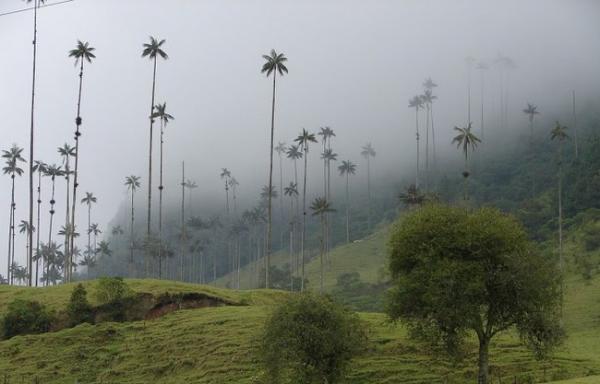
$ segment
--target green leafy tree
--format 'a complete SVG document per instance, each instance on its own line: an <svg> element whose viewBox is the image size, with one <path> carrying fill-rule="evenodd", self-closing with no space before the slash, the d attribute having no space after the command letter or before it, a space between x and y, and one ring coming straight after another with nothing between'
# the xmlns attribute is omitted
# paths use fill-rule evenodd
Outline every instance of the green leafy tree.
<svg viewBox="0 0 600 384"><path fill-rule="evenodd" d="M259 356L268 376L269 382L281 384L286 383L322 383L335 384L342 380L349 367L350 361L366 349L367 338L364 326L356 315L325 296L304 293L292 296L283 303L277 306L265 324Z"/></svg>
<svg viewBox="0 0 600 384"><path fill-rule="evenodd" d="M6 340L15 336L29 334L37 334L44 333L49 331L53 320L52 314L48 311L44 305L36 301L29 301L17 299L8 304L6 313L2 319L2 326L3 336Z"/></svg>
<svg viewBox="0 0 600 384"><path fill-rule="evenodd" d="M87 298L87 292L85 288L82 284L77 284L71 294L70 300L67 306L67 313L71 327L84 323L93 323L93 310Z"/></svg>
<svg viewBox="0 0 600 384"><path fill-rule="evenodd" d="M265 62L261 69L261 73L265 73L268 78L271 74L273 75L272 98L271 131L270 129L270 154L269 177L268 187L272 190L273 184L273 163L274 141L275 106L276 94L276 82L277 72L281 76L288 73L288 70L286 66L287 59L283 53L277 53L273 48L269 55L262 55ZM270 195L268 200L267 217L268 221L267 226L266 257L266 262L267 264L265 277L266 281L266 288L269 289L269 278L270 262L272 243L272 204L271 197Z"/></svg>
<svg viewBox="0 0 600 384"><path fill-rule="evenodd" d="M392 320L400 319L408 326L412 333L443 344L452 355L460 355L464 340L471 331L479 340L478 384L488 384L490 342L497 334L516 328L526 345L532 348L537 357L542 357L558 344L563 336L558 315L560 276L556 274L554 264L541 255L530 241L523 227L513 217L491 208L484 208L471 212L463 208L437 205L428 205L405 216L393 229L390 241L390 269L393 287L389 292L387 311Z"/></svg>

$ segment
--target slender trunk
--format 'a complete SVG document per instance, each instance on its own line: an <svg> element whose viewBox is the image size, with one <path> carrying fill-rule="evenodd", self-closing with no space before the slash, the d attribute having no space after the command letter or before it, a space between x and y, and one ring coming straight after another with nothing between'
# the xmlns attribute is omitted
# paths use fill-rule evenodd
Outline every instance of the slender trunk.
<svg viewBox="0 0 600 384"><path fill-rule="evenodd" d="M559 237L559 267L561 275L564 276L563 244L562 216L562 140L559 143L559 161L558 184L558 215ZM561 278L561 309L561 319L562 317L563 306L564 288L564 284Z"/></svg>
<svg viewBox="0 0 600 384"><path fill-rule="evenodd" d="M82 121L80 111L81 113L82 84L83 78L84 60L82 57L81 62L79 77L78 104L77 105L76 129L75 136L75 161L74 172L73 195L71 214L72 232L70 236L69 253L64 255L67 257L68 270L67 273L69 282L71 279L73 259L74 242L75 220L76 203L77 199L78 177L79 142L80 132L80 128Z"/></svg>
<svg viewBox="0 0 600 384"><path fill-rule="evenodd" d="M575 95L575 91L572 91L572 104L573 124L574 135L575 151L575 157L578 158L579 152L578 138L577 125L576 112Z"/></svg>
<svg viewBox="0 0 600 384"><path fill-rule="evenodd" d="M276 87L276 70L273 74L272 107L270 143L270 156L269 177L269 181L268 188L269 186L268 207L268 226L267 230L266 253L265 285L265 289L269 289L270 262L272 241L272 184L273 164L274 126Z"/></svg>
<svg viewBox="0 0 600 384"><path fill-rule="evenodd" d="M349 213L349 207L350 203L349 192L349 174L347 171L346 176L346 235L347 243L350 243L350 229L349 222L350 224Z"/></svg>
<svg viewBox="0 0 600 384"><path fill-rule="evenodd" d="M14 211L15 207L14 198L14 193L15 177L14 172L11 176L12 181L11 198L10 211L9 226L8 243L7 266L7 281L12 285L12 277L11 262L12 248L14 248L13 238L12 234L14 230Z"/></svg>
<svg viewBox="0 0 600 384"><path fill-rule="evenodd" d="M426 192L429 192L429 135L430 113L430 107L428 103L426 105L426 142L425 153L426 157L425 162L425 176Z"/></svg>
<svg viewBox="0 0 600 384"><path fill-rule="evenodd" d="M66 156L65 169L67 186L66 187L67 195L66 193L66 198L65 229L68 231L65 233L64 246L64 250L65 258L69 253L69 249L70 241L69 237L70 219L71 218L70 213L71 204L70 201L70 168L69 155L67 154Z"/></svg>
<svg viewBox="0 0 600 384"><path fill-rule="evenodd" d="M152 89L151 102L150 123L149 146L149 163L148 186L147 220L147 237L149 238L151 234L151 213L152 191L152 157L153 135L153 129L154 119L152 116L154 111L156 80L157 63L157 59L158 58L154 57L153 70L153 78ZM148 278L149 271L149 257L148 252L145 252L145 273Z"/></svg>
<svg viewBox="0 0 600 384"><path fill-rule="evenodd" d="M420 162L420 143L419 124L418 115L419 108L415 106L416 113L415 117L416 117L416 149L416 180L415 184L416 188L419 188L419 184Z"/></svg>
<svg viewBox="0 0 600 384"><path fill-rule="evenodd" d="M470 61L467 65L467 89L468 93L467 97L468 101L468 114L467 125L472 122L471 121L471 64Z"/></svg>
<svg viewBox="0 0 600 384"><path fill-rule="evenodd" d="M367 158L367 179L368 199L368 228L370 231L371 227L371 188L370 167L370 155L368 155Z"/></svg>
<svg viewBox="0 0 600 384"><path fill-rule="evenodd" d="M181 228L182 234L181 245L180 268L180 280L183 280L183 274L185 253L186 237L187 237L186 233L185 222L185 164L186 163L182 162L182 166L181 197L182 195L181 202Z"/></svg>
<svg viewBox="0 0 600 384"><path fill-rule="evenodd" d="M299 219L300 215L299 206L300 208L299 201L299 196L298 192L295 196L295 202L296 202L294 222L297 223ZM298 187L298 178L297 161L298 160L294 159L294 169L295 183L297 189ZM298 255L296 249L295 250L295 268L297 274L299 267L299 265ZM298 230L299 224L298 226L294 225L294 236L297 240L298 236Z"/></svg>
<svg viewBox="0 0 600 384"><path fill-rule="evenodd" d="M91 252L91 202L88 202L88 242L87 246L88 248L88 252L92 253ZM95 248L94 251L95 253Z"/></svg>
<svg viewBox="0 0 600 384"><path fill-rule="evenodd" d="M320 264L320 293L323 294L324 290L324 265L325 241L326 225L325 218L325 214L321 212L321 227L322 231L321 236L321 241Z"/></svg>
<svg viewBox="0 0 600 384"><path fill-rule="evenodd" d="M129 263L130 273L130 277L134 277L133 273L134 267L134 192L133 187L132 185L131 196L131 213L130 236L130 254Z"/></svg>
<svg viewBox="0 0 600 384"><path fill-rule="evenodd" d="M485 95L484 91L485 81L484 71L482 68L481 73L481 138L482 142L485 142L484 133L484 95Z"/></svg>
<svg viewBox="0 0 600 384"><path fill-rule="evenodd" d="M38 185L37 190L38 194L37 205L37 224L36 230L37 228L36 239L36 257L35 278L35 286L38 287L39 275L39 259L40 237L40 226L41 204L41 172L42 171L38 170Z"/></svg>
<svg viewBox="0 0 600 384"><path fill-rule="evenodd" d="M434 177L437 173L437 158L436 149L435 138L434 123L433 110L433 106L434 105L430 104L430 122L431 126L432 142L432 151L433 169Z"/></svg>
<svg viewBox="0 0 600 384"><path fill-rule="evenodd" d="M469 161L468 148L465 153L465 172L463 176L464 176L464 200L467 201L469 200L468 187L468 179L470 175L469 172Z"/></svg>
<svg viewBox="0 0 600 384"><path fill-rule="evenodd" d="M302 221L301 244L301 292L305 291L304 290L305 270L305 243L306 221L306 204L307 170L307 164L308 148L306 142L304 145L304 173L303 196L303 216Z"/></svg>
<svg viewBox="0 0 600 384"><path fill-rule="evenodd" d="M50 214L49 228L49 232L48 247L50 247L52 243L52 235L53 219L55 211L54 210L54 205L55 199L54 201L55 193L55 178L56 177L52 176L52 191L50 203L51 203ZM45 262L46 266L46 278L45 285L48 286L49 282L50 260L48 259L47 258Z"/></svg>
<svg viewBox="0 0 600 384"><path fill-rule="evenodd" d="M164 122L161 118L160 131L160 153L159 188L159 215L158 226L159 236L158 259L158 278L161 279L162 277L162 212L163 190L163 155L164 133Z"/></svg>
<svg viewBox="0 0 600 384"><path fill-rule="evenodd" d="M478 384L488 384L489 362L489 357L488 359L489 351L489 339L485 336L481 336L479 343L478 369Z"/></svg>
<svg viewBox="0 0 600 384"><path fill-rule="evenodd" d="M326 243L325 241L326 249L326 259L330 265L329 253L331 246L331 225L330 214L328 211L326 214ZM326 198L328 202L331 202L331 159L327 159L327 196ZM331 150L331 137L328 141L328 149Z"/></svg>
<svg viewBox="0 0 600 384"><path fill-rule="evenodd" d="M290 290L294 292L294 250L293 245L294 223L294 197L290 195L290 218L289 245L290 267L290 277L291 275L290 284Z"/></svg>
<svg viewBox="0 0 600 384"><path fill-rule="evenodd" d="M29 224L31 225L33 221L33 196L34 192L33 181L34 148L34 121L35 99L36 69L37 47L37 10L39 6L39 0L34 0L34 20L33 43L32 75L31 109L30 141L29 162ZM28 285L31 286L32 280L32 276L31 272L32 262L33 237L29 235L28 242L29 247L27 256L28 272ZM13 252L14 250L14 242L13 244Z"/></svg>
<svg viewBox="0 0 600 384"><path fill-rule="evenodd" d="M285 231L283 230L284 226L283 225L285 221L283 195L283 165L282 160L283 162L282 156L280 151L279 154L279 165L280 187L279 191L280 195L280 217L281 221L280 240L280 245L283 250L284 246L284 235Z"/></svg>

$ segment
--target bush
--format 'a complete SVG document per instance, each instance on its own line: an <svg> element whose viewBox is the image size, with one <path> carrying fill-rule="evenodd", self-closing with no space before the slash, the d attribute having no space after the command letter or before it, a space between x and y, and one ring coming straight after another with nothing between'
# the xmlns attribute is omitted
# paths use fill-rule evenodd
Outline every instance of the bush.
<svg viewBox="0 0 600 384"><path fill-rule="evenodd" d="M34 334L44 333L49 331L54 317L50 312L48 312L44 305L38 302L16 299L8 305L8 309L6 314L2 320L2 327L3 337L7 339L17 335Z"/></svg>
<svg viewBox="0 0 600 384"><path fill-rule="evenodd" d="M93 310L87 299L87 292L82 284L78 284L73 290L67 309L68 320L70 326L75 326L86 322L91 323L93 322Z"/></svg>
<svg viewBox="0 0 600 384"><path fill-rule="evenodd" d="M342 378L351 359L366 348L366 334L362 323L355 314L337 304L327 297L304 293L292 297L276 308L266 323L262 341L260 357L265 368L270 382L279 384L292 382L305 383L336 383Z"/></svg>
<svg viewBox="0 0 600 384"><path fill-rule="evenodd" d="M96 298L101 305L101 310L107 314L109 320L116 321L125 321L125 311L126 307L125 302L130 293L130 289L121 277L105 277L100 279L99 278L96 294Z"/></svg>

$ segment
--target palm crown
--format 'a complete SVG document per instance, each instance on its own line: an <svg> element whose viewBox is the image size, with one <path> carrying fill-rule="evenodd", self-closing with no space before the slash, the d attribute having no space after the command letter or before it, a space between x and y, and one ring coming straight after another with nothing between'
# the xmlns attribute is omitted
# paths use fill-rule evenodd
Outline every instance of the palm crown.
<svg viewBox="0 0 600 384"><path fill-rule="evenodd" d="M316 137L315 134L310 133L305 129L303 129L302 132L294 141L298 143L302 146L307 153L308 151L308 146L310 142L317 143Z"/></svg>
<svg viewBox="0 0 600 384"><path fill-rule="evenodd" d="M19 231L20 233L31 232L35 232L35 226L30 226L28 222L29 221L23 220L22 219L19 225Z"/></svg>
<svg viewBox="0 0 600 384"><path fill-rule="evenodd" d="M132 175L126 177L124 185L127 186L128 190L130 190L134 191L138 188L140 187L140 177L138 176Z"/></svg>
<svg viewBox="0 0 600 384"><path fill-rule="evenodd" d="M474 135L471 130L473 125L470 122L466 128L454 127L454 130L458 132L457 136L453 137L452 143L457 143L457 148L461 148L461 146L466 158L468 157L469 148L472 152L476 148L477 144L482 141Z"/></svg>
<svg viewBox="0 0 600 384"><path fill-rule="evenodd" d="M88 42L83 42L78 40L76 48L69 51L69 57L75 58L75 65L77 65L80 60L86 61L91 64L92 59L96 58L93 52L96 48L90 47Z"/></svg>
<svg viewBox="0 0 600 384"><path fill-rule="evenodd" d="M156 119L154 118L159 118L161 122L165 125L167 125L169 121L174 120L174 117L170 114L166 112L166 102L162 104L158 104L154 107L156 111L157 112L152 113L151 118Z"/></svg>
<svg viewBox="0 0 600 384"><path fill-rule="evenodd" d="M229 178L231 176L231 172L226 168L222 168L220 176L222 178Z"/></svg>
<svg viewBox="0 0 600 384"><path fill-rule="evenodd" d="M350 175L354 175L356 172L357 166L349 160L344 160L346 161L342 161L342 163L338 168L340 175L346 175L346 174Z"/></svg>
<svg viewBox="0 0 600 384"><path fill-rule="evenodd" d="M44 176L51 177L53 181L57 176L64 176L64 172L61 167L55 164L51 165L47 166L44 171Z"/></svg>
<svg viewBox="0 0 600 384"><path fill-rule="evenodd" d="M102 233L102 232L100 229L98 224L96 223L92 223L88 229L88 234L93 234L97 236L98 235Z"/></svg>
<svg viewBox="0 0 600 384"><path fill-rule="evenodd" d="M426 90L431 90L439 85L435 84L433 81L430 76L429 78L428 78L424 81L423 86Z"/></svg>
<svg viewBox="0 0 600 384"><path fill-rule="evenodd" d="M18 166L18 162L26 162L22 155L23 148L19 148L16 144L12 144L14 145L8 150L3 150L2 157L6 159L6 165L3 169L4 174L10 174L14 176L15 174L19 175L19 176L23 174L23 169Z"/></svg>
<svg viewBox="0 0 600 384"><path fill-rule="evenodd" d="M293 160L296 160L302 158L303 155L298 145L291 145L287 150L287 157Z"/></svg>
<svg viewBox="0 0 600 384"><path fill-rule="evenodd" d="M366 145L362 147L361 155L365 157L366 158L370 157L374 157L376 156L376 152L372 146L372 144L371 143L367 143Z"/></svg>
<svg viewBox="0 0 600 384"><path fill-rule="evenodd" d="M293 182L290 182L289 186L285 187L284 190L284 195L287 196L296 196L299 194L297 188L297 184Z"/></svg>
<svg viewBox="0 0 600 384"><path fill-rule="evenodd" d="M160 47L167 41L163 39L159 41L159 40L151 36L150 38L150 42L143 44L143 48L142 57L147 57L150 59L155 59L159 56L164 59L168 59L168 55Z"/></svg>
<svg viewBox="0 0 600 384"><path fill-rule="evenodd" d="M329 212L333 212L336 210L332 208L332 204L325 199L326 198L318 197L312 203L310 207L310 208L313 212L312 215L314 216L323 214Z"/></svg>
<svg viewBox="0 0 600 384"><path fill-rule="evenodd" d="M557 120L555 127L552 129L551 134L551 140L557 140L561 142L570 138L569 137L565 130L569 129L565 126L562 126Z"/></svg>
<svg viewBox="0 0 600 384"><path fill-rule="evenodd" d="M436 98L437 100L437 96L433 95L431 89L427 89L423 92L425 93L420 97L423 103L431 105Z"/></svg>
<svg viewBox="0 0 600 384"><path fill-rule="evenodd" d="M540 113L537 110L537 106L536 106L533 104L527 103L527 108L523 110L524 113L528 115L530 123L532 121L533 121L535 115Z"/></svg>
<svg viewBox="0 0 600 384"><path fill-rule="evenodd" d="M274 49L270 51L270 55L263 55L265 62L262 67L261 73L265 73L267 77L271 75L274 71L278 72L282 77L284 73L288 74L288 70L284 63L288 60L283 53L278 54Z"/></svg>
<svg viewBox="0 0 600 384"><path fill-rule="evenodd" d="M273 185L270 189L269 186L263 186L260 196L262 197L260 198L267 199L269 196L270 194L271 198L276 198L278 197L278 193L275 187Z"/></svg>
<svg viewBox="0 0 600 384"><path fill-rule="evenodd" d="M47 164L41 161L37 160L35 162L34 160L34 165L32 169L33 172L38 172L41 174L45 174L46 171L48 166Z"/></svg>
<svg viewBox="0 0 600 384"><path fill-rule="evenodd" d="M81 203L84 204L90 205L97 202L97 198L90 192L86 192L86 196L81 200Z"/></svg>
<svg viewBox="0 0 600 384"><path fill-rule="evenodd" d="M336 135L333 130L333 129L327 126L325 127L321 127L319 132L318 135L321 136L322 136L323 141L325 141L332 137L335 137Z"/></svg>
<svg viewBox="0 0 600 384"><path fill-rule="evenodd" d="M286 152L287 148L285 143L283 142L279 142L277 146L273 149L280 155Z"/></svg>
<svg viewBox="0 0 600 384"><path fill-rule="evenodd" d="M408 103L409 108L416 108L417 111L423 107L423 100L421 96L417 95L410 99L409 101L409 105Z"/></svg>
<svg viewBox="0 0 600 384"><path fill-rule="evenodd" d="M336 161L337 159L337 154L332 151L334 150L330 149L326 149L321 155L321 158L325 160L332 161Z"/></svg>

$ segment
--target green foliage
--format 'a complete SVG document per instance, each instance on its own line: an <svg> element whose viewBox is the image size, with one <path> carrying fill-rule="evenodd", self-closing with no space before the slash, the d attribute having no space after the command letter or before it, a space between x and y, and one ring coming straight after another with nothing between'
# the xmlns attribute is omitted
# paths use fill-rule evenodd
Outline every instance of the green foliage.
<svg viewBox="0 0 600 384"><path fill-rule="evenodd" d="M442 205L429 205L406 216L393 230L390 242L390 269L394 285L389 293L387 311L391 318L403 320L416 334L424 335L445 346L450 354L457 355L466 336L471 332L476 333L485 350L493 336L515 326L524 340L541 358L562 340L563 333L558 324L557 312L560 301L560 280L555 265L542 256L530 242L522 226L511 216L490 208L482 208L474 211Z"/></svg>
<svg viewBox="0 0 600 384"><path fill-rule="evenodd" d="M121 277L104 277L99 279L96 291L96 299L102 306L102 312L106 313L108 317L107 320L118 321L124 321L126 316L127 304L126 300L131 293L130 289Z"/></svg>
<svg viewBox="0 0 600 384"><path fill-rule="evenodd" d="M85 288L82 284L78 284L73 290L71 296L67 309L67 313L70 326L75 326L86 322L91 324L93 321L93 312L92 307L87 299L87 292Z"/></svg>
<svg viewBox="0 0 600 384"><path fill-rule="evenodd" d="M363 324L356 315L324 296L306 293L293 296L285 302L276 307L266 323L260 350L260 358L272 383L336 383L342 378L349 365L350 360L364 350L367 339Z"/></svg>
<svg viewBox="0 0 600 384"><path fill-rule="evenodd" d="M46 308L44 305L36 301L31 301L16 299L8 305L7 311L2 320L2 326L3 338L8 339L16 335L35 334L44 333L49 331L54 317Z"/></svg>

